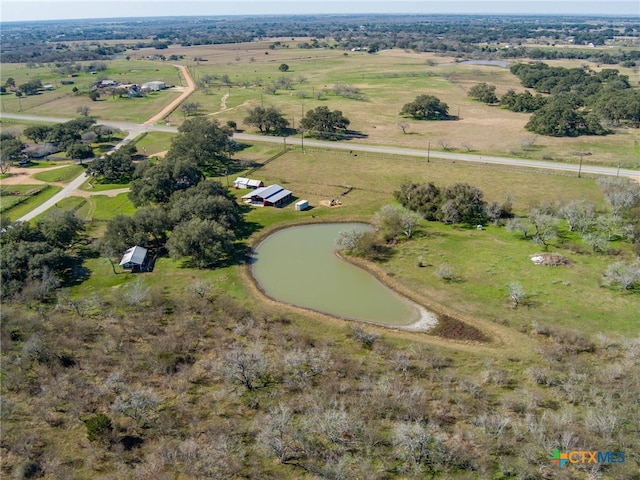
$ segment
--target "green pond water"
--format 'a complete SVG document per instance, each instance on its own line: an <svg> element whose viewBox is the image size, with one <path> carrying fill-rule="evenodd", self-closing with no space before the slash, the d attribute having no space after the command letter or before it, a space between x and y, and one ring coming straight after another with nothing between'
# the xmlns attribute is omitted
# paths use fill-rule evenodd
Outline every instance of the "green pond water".
<svg viewBox="0 0 640 480"><path fill-rule="evenodd" d="M420 318L420 309L414 304L392 291L368 272L341 259L335 253L335 241L342 230L368 230L371 226L358 224L322 224L291 227L277 232L269 236L256 247L252 271L254 277L266 295L279 301L343 318L398 326L412 324Z"/></svg>

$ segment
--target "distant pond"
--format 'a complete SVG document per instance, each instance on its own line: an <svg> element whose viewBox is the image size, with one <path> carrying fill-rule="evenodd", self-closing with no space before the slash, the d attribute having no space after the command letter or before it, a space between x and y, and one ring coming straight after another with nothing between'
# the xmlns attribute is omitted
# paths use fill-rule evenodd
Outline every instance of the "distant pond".
<svg viewBox="0 0 640 480"><path fill-rule="evenodd" d="M504 68L508 68L511 64L510 62L501 60L466 60L457 63L459 64L466 65L477 65L492 66L496 66Z"/></svg>
<svg viewBox="0 0 640 480"><path fill-rule="evenodd" d="M426 325L435 322L435 316L424 309L393 291L368 272L338 257L335 253L335 242L342 230L371 230L369 225L358 223L336 223L332 224L318 224L290 227L271 234L255 248L252 274L264 293L271 298L289 304L342 318L392 326Z"/></svg>

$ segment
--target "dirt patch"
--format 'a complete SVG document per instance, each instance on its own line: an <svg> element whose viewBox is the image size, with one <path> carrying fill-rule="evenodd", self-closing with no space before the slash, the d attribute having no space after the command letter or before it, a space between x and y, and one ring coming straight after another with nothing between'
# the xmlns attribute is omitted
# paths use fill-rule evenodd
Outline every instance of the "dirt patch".
<svg viewBox="0 0 640 480"><path fill-rule="evenodd" d="M428 334L433 335L443 338L460 341L488 342L489 340L480 330L466 323L444 314L438 314L438 323Z"/></svg>
<svg viewBox="0 0 640 480"><path fill-rule="evenodd" d="M531 255L531 259L536 265L551 266L555 267L560 266L573 266L574 262L570 259L556 253L543 253L539 254Z"/></svg>

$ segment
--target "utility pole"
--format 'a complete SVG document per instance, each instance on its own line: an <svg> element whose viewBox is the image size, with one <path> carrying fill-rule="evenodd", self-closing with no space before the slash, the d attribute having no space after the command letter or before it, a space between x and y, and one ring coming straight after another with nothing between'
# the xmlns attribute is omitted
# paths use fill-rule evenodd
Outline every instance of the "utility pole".
<svg viewBox="0 0 640 480"><path fill-rule="evenodd" d="M301 128L301 135L302 133L301 140L301 146L303 153L304 151L304 128Z"/></svg>
<svg viewBox="0 0 640 480"><path fill-rule="evenodd" d="M427 157L427 163L431 162L430 161L430 140L428 140Z"/></svg>
<svg viewBox="0 0 640 480"><path fill-rule="evenodd" d="M581 172L583 160L583 157L586 156L591 155L591 152L585 151L579 151L574 153L580 157L580 160L578 174L578 178L581 178Z"/></svg>

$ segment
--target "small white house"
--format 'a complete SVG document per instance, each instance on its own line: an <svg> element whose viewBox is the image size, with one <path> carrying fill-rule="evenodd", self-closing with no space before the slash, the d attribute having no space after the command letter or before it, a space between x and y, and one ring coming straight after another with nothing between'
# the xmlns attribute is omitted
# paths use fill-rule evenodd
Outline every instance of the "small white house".
<svg viewBox="0 0 640 480"><path fill-rule="evenodd" d="M297 202L296 202L294 207L296 211L303 211L309 208L308 200L301 200Z"/></svg>

